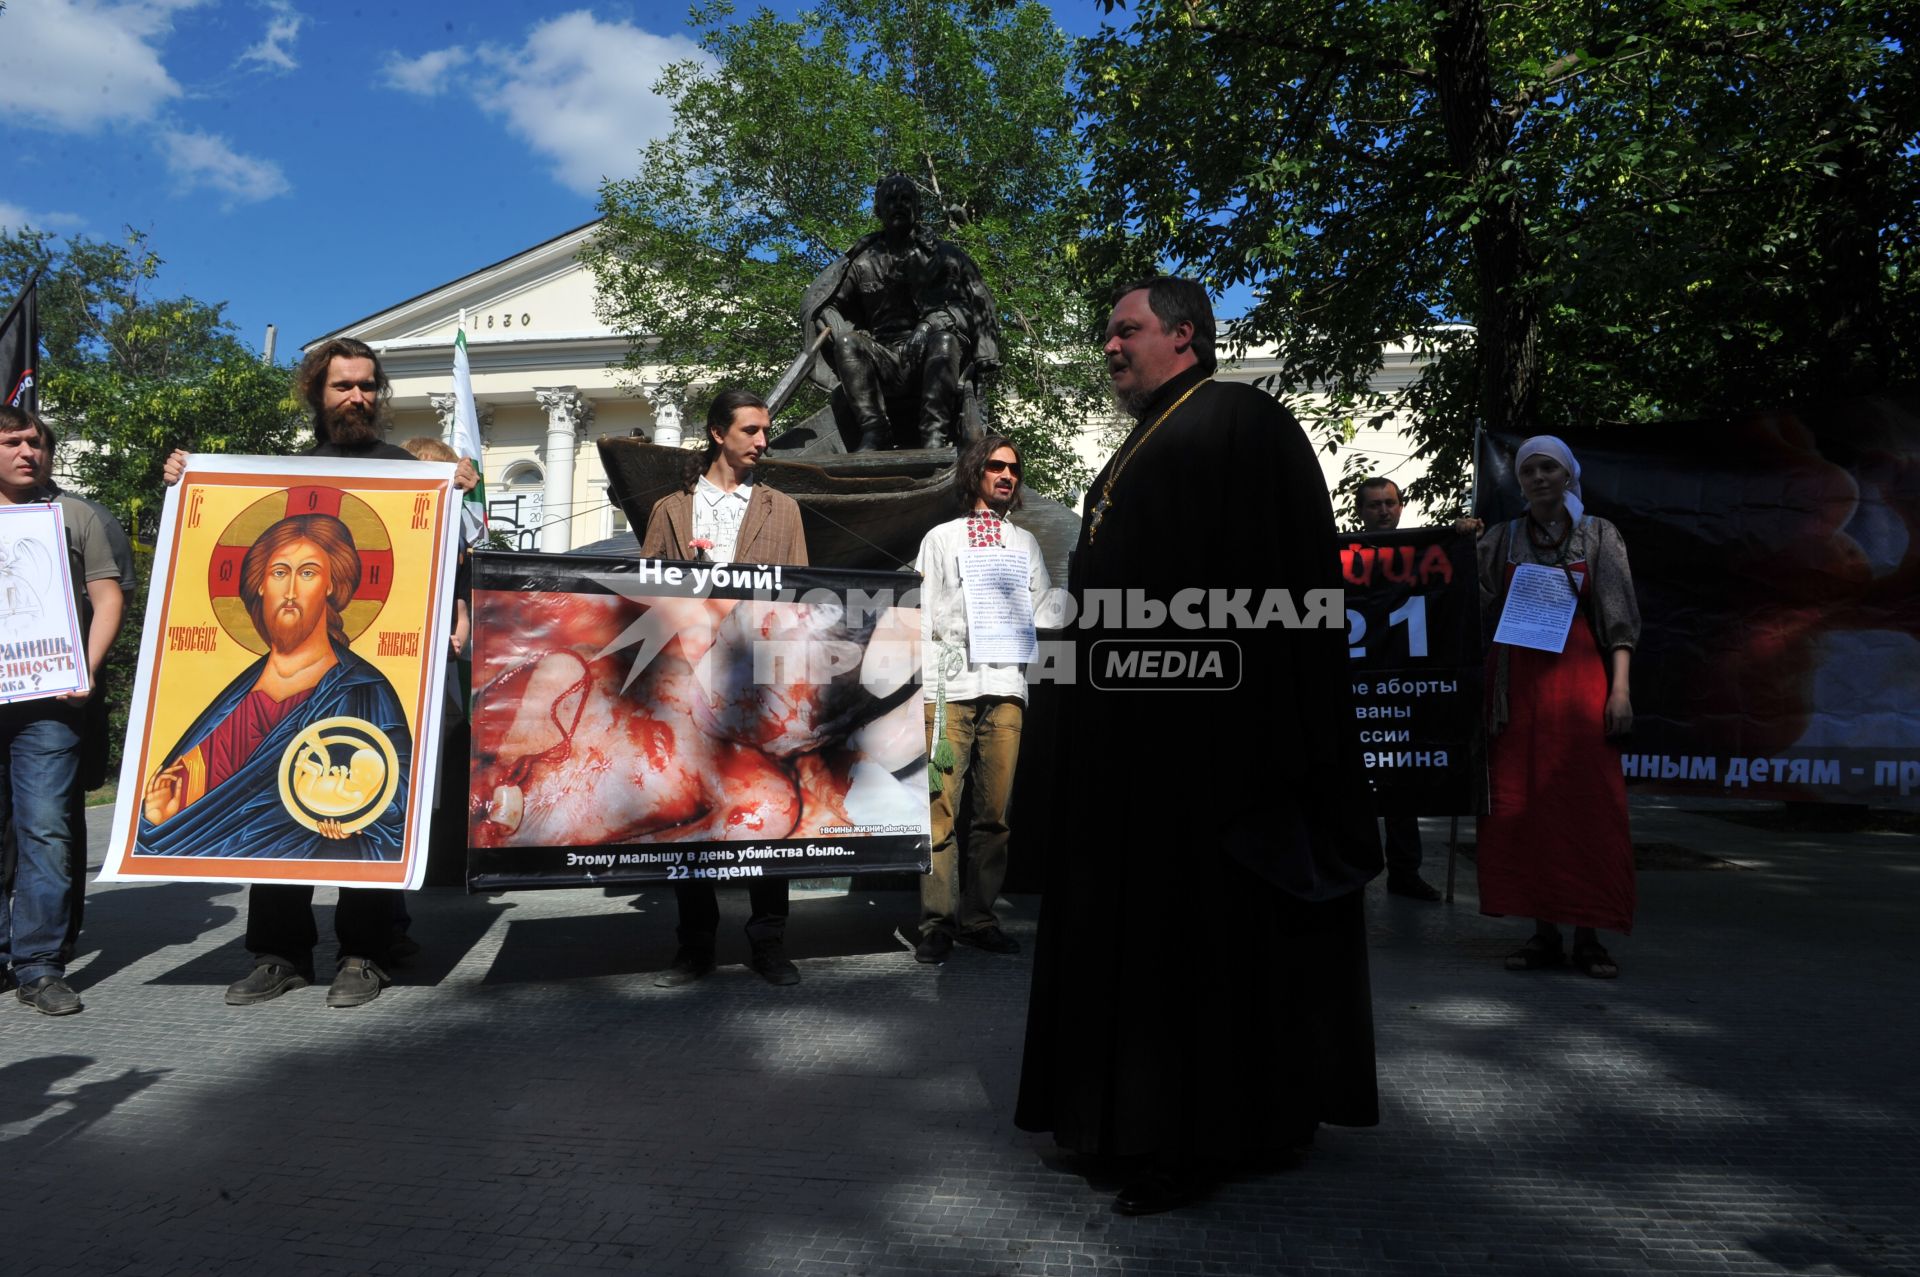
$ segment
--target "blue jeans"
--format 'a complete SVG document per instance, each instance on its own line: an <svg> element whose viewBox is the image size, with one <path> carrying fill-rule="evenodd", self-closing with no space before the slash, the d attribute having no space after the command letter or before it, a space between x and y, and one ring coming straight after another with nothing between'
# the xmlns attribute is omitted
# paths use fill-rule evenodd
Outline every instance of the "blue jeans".
<svg viewBox="0 0 1920 1277"><path fill-rule="evenodd" d="M0 962L10 962L16 979L23 985L44 976L65 974L61 952L69 921L73 830L68 802L78 781L80 707L50 700L0 707L0 820L13 824L17 856L13 879L0 894Z"/></svg>

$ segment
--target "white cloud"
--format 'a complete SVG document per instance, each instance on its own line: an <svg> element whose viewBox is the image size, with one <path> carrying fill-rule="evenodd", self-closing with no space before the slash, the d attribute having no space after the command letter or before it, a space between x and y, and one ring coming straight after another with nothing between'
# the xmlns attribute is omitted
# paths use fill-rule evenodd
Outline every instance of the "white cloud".
<svg viewBox="0 0 1920 1277"><path fill-rule="evenodd" d="M446 90L451 71L472 60L484 63L492 72L484 89L476 86L470 96L483 111L503 118L509 130L553 163L555 179L574 190L592 194L603 178L632 172L640 146L671 131L671 109L651 90L668 64L686 60L710 61L695 42L681 35L657 36L625 21L605 23L583 9L536 24L518 49L487 45L471 53L458 45L409 60L395 56L386 64L387 85L427 96Z"/></svg>
<svg viewBox="0 0 1920 1277"><path fill-rule="evenodd" d="M267 0L266 6L271 14L262 40L240 54L239 64L256 63L263 67L289 71L297 69L298 64L292 55L291 47L306 22L305 16L296 10L289 0Z"/></svg>
<svg viewBox="0 0 1920 1277"><path fill-rule="evenodd" d="M390 55L383 70L383 81L387 87L422 96L436 96L448 89L452 72L471 61L473 54L463 47L455 46L430 52L412 60L395 53Z"/></svg>
<svg viewBox="0 0 1920 1277"><path fill-rule="evenodd" d="M287 193L291 188L282 170L274 162L240 154L223 137L198 131L163 129L157 134L165 150L168 167L183 191L207 186L228 196L231 202L258 202Z"/></svg>
<svg viewBox="0 0 1920 1277"><path fill-rule="evenodd" d="M174 15L206 0L29 0L9 5L0 22L0 111L65 131L89 131L106 124L147 121L183 91L162 65L158 47L171 32Z"/></svg>
<svg viewBox="0 0 1920 1277"><path fill-rule="evenodd" d="M78 227L84 220L76 214L61 212L36 212L6 201L0 201L0 233L14 232L29 227L38 230L55 230Z"/></svg>

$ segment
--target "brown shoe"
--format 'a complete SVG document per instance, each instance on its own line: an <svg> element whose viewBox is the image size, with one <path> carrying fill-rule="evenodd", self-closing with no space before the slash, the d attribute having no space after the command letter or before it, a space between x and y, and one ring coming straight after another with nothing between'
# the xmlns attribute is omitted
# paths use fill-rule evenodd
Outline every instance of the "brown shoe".
<svg viewBox="0 0 1920 1277"><path fill-rule="evenodd" d="M963 931L956 937L959 943L991 953L1007 955L1020 953L1021 949L1019 942L1005 933L997 924L970 931Z"/></svg>

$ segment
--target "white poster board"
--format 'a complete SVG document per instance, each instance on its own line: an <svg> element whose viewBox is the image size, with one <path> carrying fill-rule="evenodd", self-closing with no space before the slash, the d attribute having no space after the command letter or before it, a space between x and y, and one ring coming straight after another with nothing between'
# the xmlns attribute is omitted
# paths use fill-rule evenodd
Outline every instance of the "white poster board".
<svg viewBox="0 0 1920 1277"><path fill-rule="evenodd" d="M85 637L80 631L61 507L51 502L0 506L0 704L59 696L89 690Z"/></svg>
<svg viewBox="0 0 1920 1277"><path fill-rule="evenodd" d="M1578 588L1584 573L1533 564L1523 564L1516 567L1493 641L1557 654L1563 651L1579 602Z"/></svg>
<svg viewBox="0 0 1920 1277"><path fill-rule="evenodd" d="M1026 549L1015 547L972 547L960 553L960 566L967 617L969 661L974 664L1016 664L1033 661L1037 655L1037 638L1031 588L1031 563Z"/></svg>

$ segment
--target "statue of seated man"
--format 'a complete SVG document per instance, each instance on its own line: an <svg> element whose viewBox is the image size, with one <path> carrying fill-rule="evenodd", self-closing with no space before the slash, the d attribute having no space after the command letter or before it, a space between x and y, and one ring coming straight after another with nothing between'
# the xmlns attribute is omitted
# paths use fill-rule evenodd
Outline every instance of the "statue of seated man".
<svg viewBox="0 0 1920 1277"><path fill-rule="evenodd" d="M824 372L836 376L859 437L856 450L884 449L896 444L896 426L921 447L945 447L979 423L962 420L966 397L978 394L980 380L998 366L998 327L992 299L972 259L954 243L938 240L922 221L919 191L910 179L897 173L879 182L873 204L881 229L862 238L813 282L803 300L803 322L809 334L825 323L833 335L824 349L826 369L815 366L815 377L832 390ZM893 422L887 413L887 400L913 402L918 408L916 420Z"/></svg>

